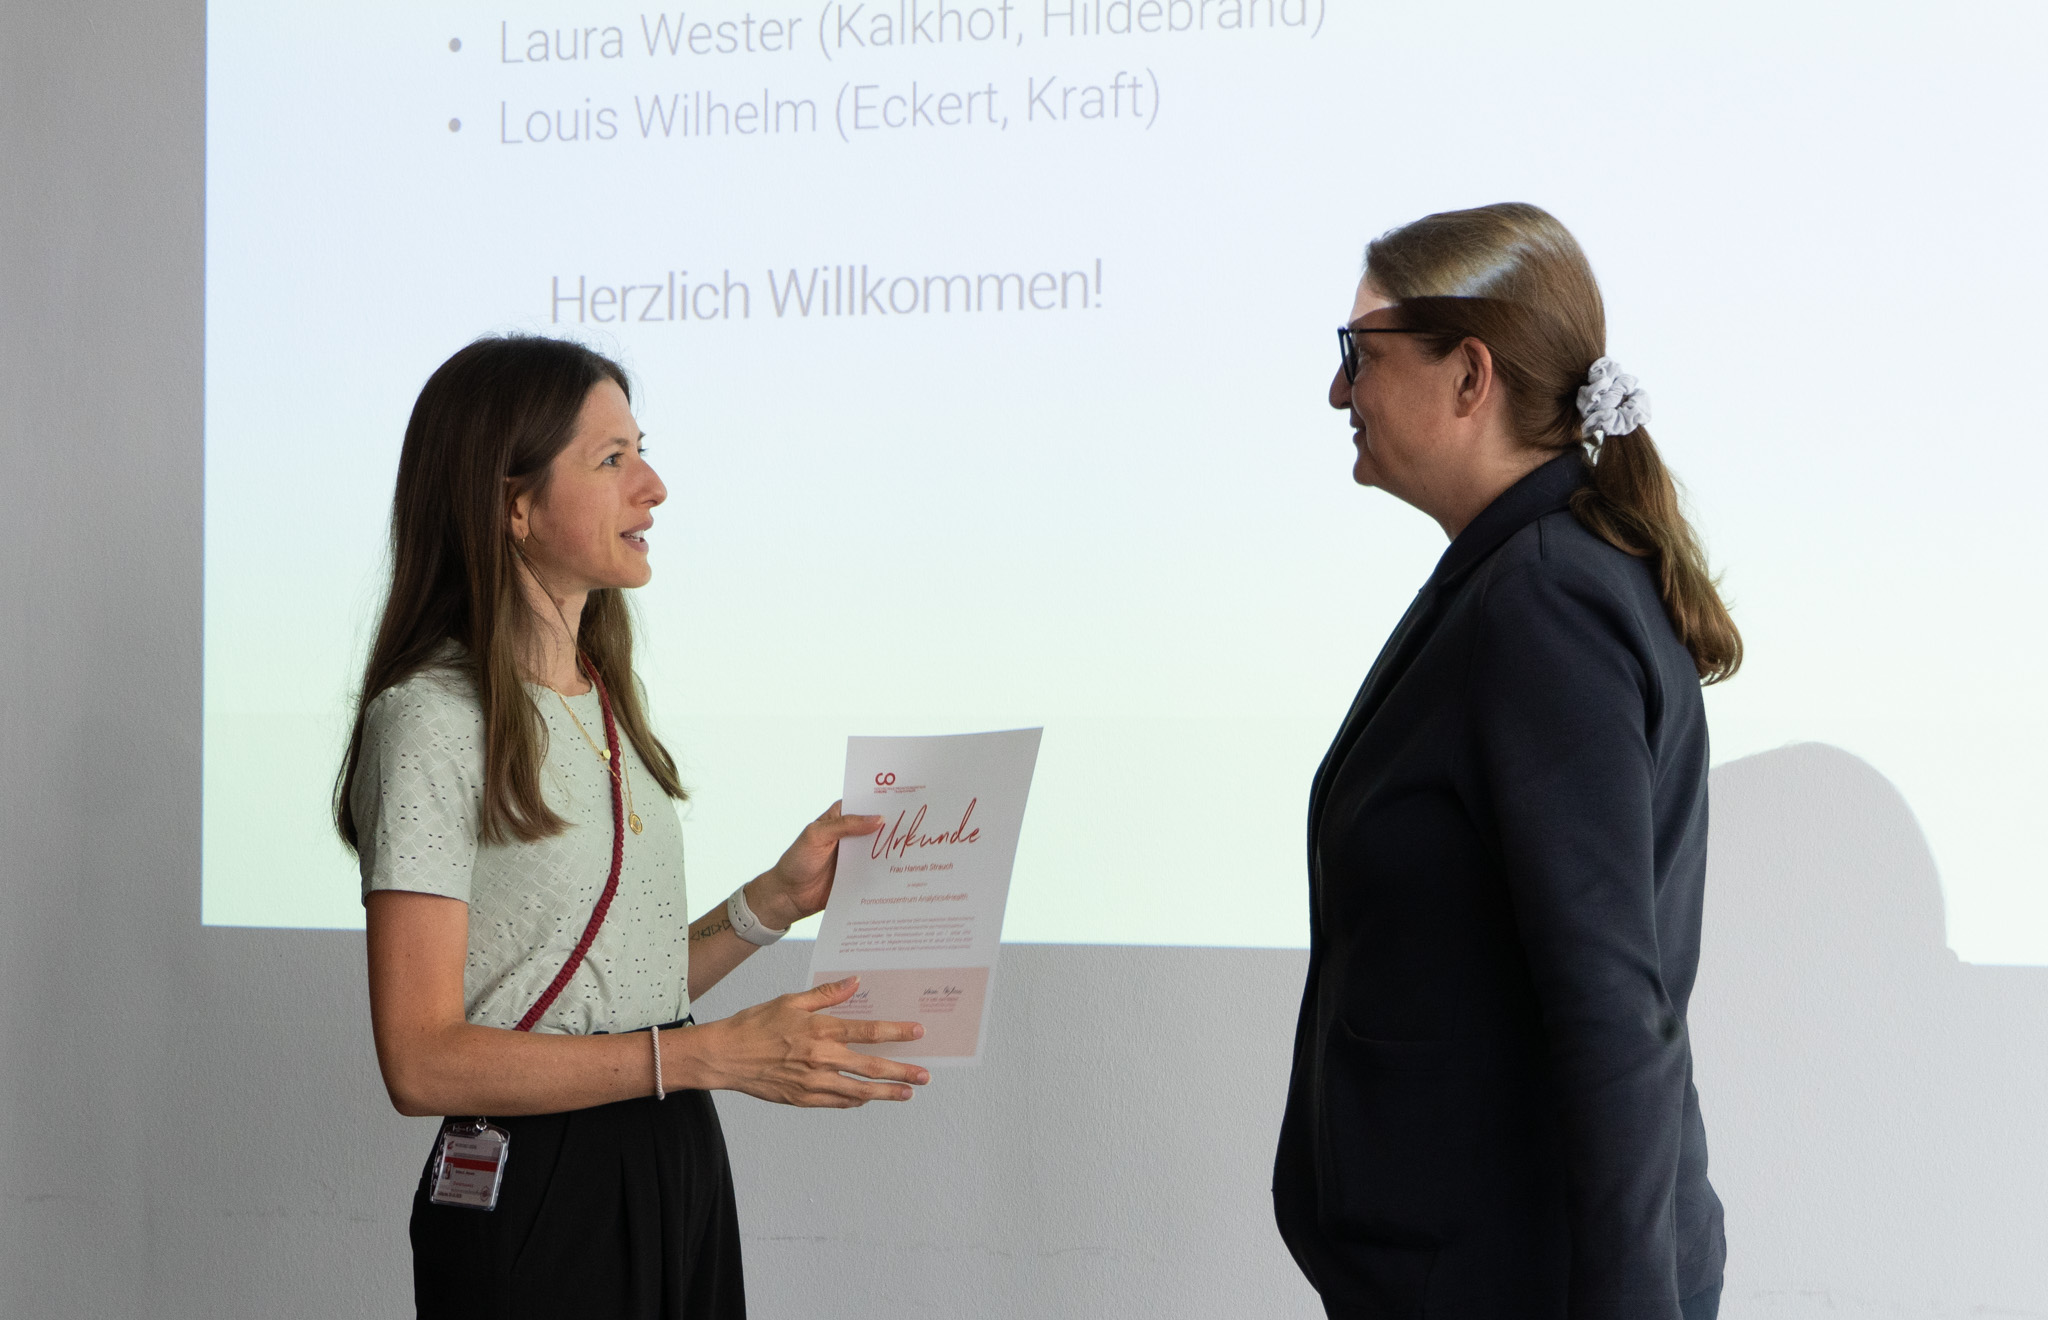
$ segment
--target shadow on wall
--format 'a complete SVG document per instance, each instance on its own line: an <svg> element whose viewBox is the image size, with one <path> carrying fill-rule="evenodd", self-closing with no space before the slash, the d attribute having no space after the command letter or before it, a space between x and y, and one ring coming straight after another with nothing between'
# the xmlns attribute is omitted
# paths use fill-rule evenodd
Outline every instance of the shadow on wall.
<svg viewBox="0 0 2048 1320"><path fill-rule="evenodd" d="M1947 949L1940 878L1907 802L1875 769L1837 748L1808 743L1736 761L1713 773L1713 824L1702 969L1690 1016L1714 1180L1727 1204L1730 1257L1724 1314L1729 1320L1798 1315L2048 1315L2048 968L1969 966Z"/></svg>

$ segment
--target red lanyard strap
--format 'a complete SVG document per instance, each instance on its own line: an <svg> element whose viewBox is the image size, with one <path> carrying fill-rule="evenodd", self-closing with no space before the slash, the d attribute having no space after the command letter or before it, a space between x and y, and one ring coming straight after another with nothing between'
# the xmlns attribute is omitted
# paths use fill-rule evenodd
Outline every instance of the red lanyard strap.
<svg viewBox="0 0 2048 1320"><path fill-rule="evenodd" d="M610 756L605 765L610 775L614 838L609 876L581 937L570 956L543 993L516 1026L518 1031L531 1031L559 996L587 954L604 920L618 888L622 866L625 827L622 788L621 746L607 692L594 664L584 666L598 694Z"/></svg>

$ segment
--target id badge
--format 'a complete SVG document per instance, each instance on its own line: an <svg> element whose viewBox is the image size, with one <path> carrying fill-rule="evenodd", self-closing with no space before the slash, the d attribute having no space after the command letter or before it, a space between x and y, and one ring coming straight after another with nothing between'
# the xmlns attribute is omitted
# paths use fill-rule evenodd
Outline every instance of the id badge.
<svg viewBox="0 0 2048 1320"><path fill-rule="evenodd" d="M509 1149L509 1133L480 1118L450 1121L442 1130L432 1170L429 1197L431 1203L490 1211L496 1208Z"/></svg>

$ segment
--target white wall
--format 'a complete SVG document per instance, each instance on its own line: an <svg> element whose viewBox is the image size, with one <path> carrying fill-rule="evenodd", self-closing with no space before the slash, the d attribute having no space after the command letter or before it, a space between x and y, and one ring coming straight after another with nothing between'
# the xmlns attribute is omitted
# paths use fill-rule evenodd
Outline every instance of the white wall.
<svg viewBox="0 0 2048 1320"><path fill-rule="evenodd" d="M369 1050L358 935L203 929L198 924L200 388L203 4L11 0L0 13L0 673L0 1317L381 1317L406 1313L405 1205L432 1128L384 1106ZM2048 1314L2048 1136L2048 970L1962 966L1945 951L1938 879L1908 807L1866 766L1830 748L1798 746L1718 771L1706 963L1693 1020L1716 1179L1730 1208L1729 1317ZM757 1315L1303 1317L1316 1311L1271 1229L1264 1189L1304 955L1289 952L1017 946L1005 952L992 1064L946 1075L908 1108L846 1114L797 1114L733 1097L722 1106L738 1172ZM804 948L767 952L706 1004L714 1012L798 983ZM317 491L279 491L280 535Z"/></svg>

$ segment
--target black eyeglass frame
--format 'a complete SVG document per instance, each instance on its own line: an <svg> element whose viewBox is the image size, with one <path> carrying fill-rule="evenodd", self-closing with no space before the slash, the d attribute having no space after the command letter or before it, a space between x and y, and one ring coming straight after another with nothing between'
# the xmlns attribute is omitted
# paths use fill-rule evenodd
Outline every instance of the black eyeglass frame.
<svg viewBox="0 0 2048 1320"><path fill-rule="evenodd" d="M1355 385L1358 376L1359 358L1354 339L1355 335L1380 333L1393 334L1429 333L1419 329L1403 327L1362 327L1342 326L1336 330L1340 342L1341 364L1348 385Z"/></svg>

